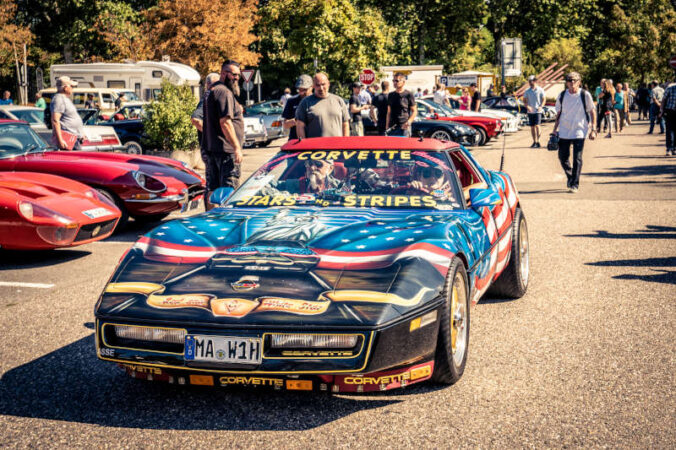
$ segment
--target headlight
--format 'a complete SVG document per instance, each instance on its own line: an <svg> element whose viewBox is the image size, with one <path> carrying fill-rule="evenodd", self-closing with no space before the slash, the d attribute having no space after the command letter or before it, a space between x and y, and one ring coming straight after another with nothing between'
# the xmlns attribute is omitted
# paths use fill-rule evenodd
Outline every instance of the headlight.
<svg viewBox="0 0 676 450"><path fill-rule="evenodd" d="M115 334L118 338L127 339L146 341L161 342L177 344L183 344L185 339L185 330L179 329L154 328L148 327L134 326L114 325Z"/></svg>
<svg viewBox="0 0 676 450"><path fill-rule="evenodd" d="M163 182L143 173L139 171L132 171L131 174L134 179L139 186L148 191L153 192L160 192L166 190L166 186Z"/></svg>
<svg viewBox="0 0 676 450"><path fill-rule="evenodd" d="M25 218L30 221L40 222L40 219L46 219L55 220L65 225L69 225L73 223L73 219L50 209L31 202L23 201L19 201L18 208L19 213Z"/></svg>
<svg viewBox="0 0 676 450"><path fill-rule="evenodd" d="M357 343L358 335L331 335L297 334L271 334L271 348L353 348Z"/></svg>

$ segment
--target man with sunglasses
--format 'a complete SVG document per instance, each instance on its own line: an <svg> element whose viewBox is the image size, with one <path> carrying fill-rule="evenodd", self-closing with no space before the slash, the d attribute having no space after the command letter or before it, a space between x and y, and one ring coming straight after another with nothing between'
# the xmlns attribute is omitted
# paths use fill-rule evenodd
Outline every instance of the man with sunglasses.
<svg viewBox="0 0 676 450"><path fill-rule="evenodd" d="M388 95L387 123L389 128L395 128L389 135L393 136L411 137L411 126L417 114L417 109L414 95L409 91L404 89L406 77L403 73L398 72L394 74L393 81L395 90Z"/></svg>
<svg viewBox="0 0 676 450"><path fill-rule="evenodd" d="M305 174L299 178L295 177L280 181L275 185L275 189L280 192L286 192L294 194L317 193L332 189L336 189L342 183L332 175L334 168L332 160L315 160L309 159L305 161Z"/></svg>
<svg viewBox="0 0 676 450"><path fill-rule="evenodd" d="M415 179L410 182L410 188L428 193L440 200L448 200L453 198L451 185L444 174L443 170L437 167L421 166L416 166L413 174Z"/></svg>
<svg viewBox="0 0 676 450"><path fill-rule="evenodd" d="M574 193L578 191L582 164L582 154L586 137L592 140L597 136L594 128L596 112L591 94L581 88L581 76L576 72L571 72L565 78L566 90L559 95L556 104L557 117L555 123L553 133L559 135L559 145L558 156L567 178L567 186L570 192ZM572 168L569 161L571 144L573 148L573 163Z"/></svg>
<svg viewBox="0 0 676 450"><path fill-rule="evenodd" d="M241 75L238 62L228 60L223 63L221 69L220 79L212 85L211 92L204 104L203 119L203 139L207 139L205 148L207 157L206 166L207 190L206 195L219 187L237 187L239 183L240 167L243 158L242 147L244 140L244 132L243 109L236 99L240 92L238 83Z"/></svg>

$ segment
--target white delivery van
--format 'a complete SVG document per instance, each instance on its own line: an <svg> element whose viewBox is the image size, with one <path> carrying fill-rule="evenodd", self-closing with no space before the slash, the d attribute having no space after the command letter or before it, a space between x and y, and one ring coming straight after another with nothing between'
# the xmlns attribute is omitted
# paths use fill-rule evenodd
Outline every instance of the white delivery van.
<svg viewBox="0 0 676 450"><path fill-rule="evenodd" d="M68 76L79 83L77 87L106 88L113 89L117 91L133 91L140 100L150 101L160 92L162 79L166 78L172 83L178 85L188 85L197 99L199 99L200 74L191 67L183 64L174 62L139 61L137 62L109 63L65 64L51 65L50 70L50 79L52 87L56 85L56 78L63 76Z"/></svg>

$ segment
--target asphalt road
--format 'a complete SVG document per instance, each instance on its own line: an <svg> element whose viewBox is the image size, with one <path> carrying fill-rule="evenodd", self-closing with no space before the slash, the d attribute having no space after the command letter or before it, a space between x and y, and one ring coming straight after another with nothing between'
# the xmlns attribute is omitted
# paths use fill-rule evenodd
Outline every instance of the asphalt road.
<svg viewBox="0 0 676 450"><path fill-rule="evenodd" d="M555 153L531 148L528 129L507 137L504 168L514 176L528 221L531 247L531 281L527 294L520 300L485 299L471 310L471 338L468 364L463 379L451 388L425 384L376 395L315 395L256 390L195 389L134 380L112 365L98 361L94 354L93 305L122 253L145 229L132 226L127 232L104 241L72 249L33 254L0 252L0 447L240 447L244 448L409 447L580 447L673 448L676 444L675 358L676 326L676 158L664 158L664 135L646 135L647 122L639 122L617 137L586 143L580 192L569 194ZM473 152L487 168L499 168L502 145L501 141ZM245 172L250 172L274 152L274 148L246 150ZM11 283L37 283L39 287L18 286Z"/></svg>

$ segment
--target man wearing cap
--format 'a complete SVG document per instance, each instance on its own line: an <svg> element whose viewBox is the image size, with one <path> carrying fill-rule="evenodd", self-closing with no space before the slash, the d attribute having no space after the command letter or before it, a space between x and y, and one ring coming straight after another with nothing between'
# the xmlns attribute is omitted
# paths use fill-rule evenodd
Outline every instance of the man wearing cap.
<svg viewBox="0 0 676 450"><path fill-rule="evenodd" d="M533 74L527 79L530 86L524 93L523 98L525 104L528 112L529 124L533 141L531 148L537 148L541 147L540 142L540 138L541 132L540 127L542 114L542 110L545 100L545 92L543 88L537 85L537 79Z"/></svg>
<svg viewBox="0 0 676 450"><path fill-rule="evenodd" d="M350 118L347 107L342 98L329 92L330 83L327 74L320 72L313 77L313 85L314 93L305 97L300 103L296 111L296 120L297 134L300 139L318 137L348 136Z"/></svg>
<svg viewBox="0 0 676 450"><path fill-rule="evenodd" d="M312 79L309 75L303 74L297 79L295 84L298 94L288 99L285 104L282 114L282 118L284 119L283 126L285 129L289 129L289 140L293 140L298 139L296 127L296 121L295 117L297 108L301 101L306 97L312 93Z"/></svg>
<svg viewBox="0 0 676 450"><path fill-rule="evenodd" d="M364 136L364 130L361 111L371 108L367 105L362 103L362 100L360 96L362 85L358 80L352 84L353 93L349 100L349 110L351 117L351 136Z"/></svg>
<svg viewBox="0 0 676 450"><path fill-rule="evenodd" d="M53 131L52 144L62 150L79 150L81 140L84 135L84 128L83 123L71 99L72 88L78 84L68 76L63 76L56 79L57 94L53 97L50 105L51 119L51 123Z"/></svg>

